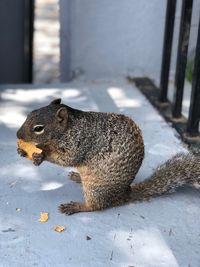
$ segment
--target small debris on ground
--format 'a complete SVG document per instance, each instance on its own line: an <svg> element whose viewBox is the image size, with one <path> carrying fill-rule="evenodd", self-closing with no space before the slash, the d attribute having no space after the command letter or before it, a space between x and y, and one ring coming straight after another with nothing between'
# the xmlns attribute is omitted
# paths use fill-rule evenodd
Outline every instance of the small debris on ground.
<svg viewBox="0 0 200 267"><path fill-rule="evenodd" d="M41 223L46 222L47 222L49 218L49 213L45 212L41 212L40 215L39 222L43 222Z"/></svg>
<svg viewBox="0 0 200 267"><path fill-rule="evenodd" d="M90 236L86 236L86 240L91 240L91 237Z"/></svg>
<svg viewBox="0 0 200 267"><path fill-rule="evenodd" d="M5 233L8 232L15 232L15 230L11 228L9 228L7 229L1 231Z"/></svg>
<svg viewBox="0 0 200 267"><path fill-rule="evenodd" d="M19 212L21 211L21 208L16 208L16 211Z"/></svg>
<svg viewBox="0 0 200 267"><path fill-rule="evenodd" d="M61 232L65 230L65 227L63 226L55 226L54 229L54 231L59 232Z"/></svg>
<svg viewBox="0 0 200 267"><path fill-rule="evenodd" d="M11 187L9 188L11 188L17 184L19 181L20 183L20 179L17 179L7 184Z"/></svg>
<svg viewBox="0 0 200 267"><path fill-rule="evenodd" d="M173 233L172 229L170 229L169 234L169 236L173 235Z"/></svg>
<svg viewBox="0 0 200 267"><path fill-rule="evenodd" d="M114 259L113 258L113 250L111 251L110 260Z"/></svg>

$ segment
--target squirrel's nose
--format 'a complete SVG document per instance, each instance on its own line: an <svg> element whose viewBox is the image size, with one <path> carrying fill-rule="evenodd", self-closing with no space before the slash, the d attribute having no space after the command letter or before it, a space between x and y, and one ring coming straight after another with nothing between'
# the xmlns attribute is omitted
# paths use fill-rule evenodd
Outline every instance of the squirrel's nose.
<svg viewBox="0 0 200 267"><path fill-rule="evenodd" d="M21 129L19 129L16 134L18 139L24 139L24 136Z"/></svg>

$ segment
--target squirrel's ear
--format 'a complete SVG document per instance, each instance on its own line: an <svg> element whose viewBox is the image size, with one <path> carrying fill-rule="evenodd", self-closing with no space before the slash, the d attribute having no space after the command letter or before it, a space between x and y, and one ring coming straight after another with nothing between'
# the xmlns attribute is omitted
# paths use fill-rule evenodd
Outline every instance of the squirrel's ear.
<svg viewBox="0 0 200 267"><path fill-rule="evenodd" d="M66 121L68 117L68 113L66 108L65 107L61 107L56 113L56 117L59 122Z"/></svg>
<svg viewBox="0 0 200 267"><path fill-rule="evenodd" d="M52 104L60 104L61 102L61 98L57 98L59 99L55 99L51 102L49 103Z"/></svg>

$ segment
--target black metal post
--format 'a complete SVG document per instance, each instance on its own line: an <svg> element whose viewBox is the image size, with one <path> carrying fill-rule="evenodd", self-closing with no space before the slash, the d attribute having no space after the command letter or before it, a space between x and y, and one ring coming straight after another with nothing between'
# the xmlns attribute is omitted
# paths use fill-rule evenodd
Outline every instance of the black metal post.
<svg viewBox="0 0 200 267"><path fill-rule="evenodd" d="M33 41L34 21L34 0L25 0L24 3L24 14L25 12L24 21L24 77L25 81L23 82L32 83L33 77Z"/></svg>
<svg viewBox="0 0 200 267"><path fill-rule="evenodd" d="M199 23L198 34L197 41L195 57L195 60L193 73L192 88L191 98L190 105L189 115L187 127L187 131L191 136L195 136L199 135L199 131L200 111L200 20Z"/></svg>
<svg viewBox="0 0 200 267"><path fill-rule="evenodd" d="M160 102L167 102L167 98L168 82L170 65L171 53L173 36L174 28L174 23L176 7L176 0L168 0L167 3L166 15L165 24L165 29L163 47L162 63L161 67L160 86L160 93L159 98Z"/></svg>
<svg viewBox="0 0 200 267"><path fill-rule="evenodd" d="M178 47L177 60L176 65L175 86L174 98L173 103L173 108L172 113L174 118L178 118L181 117L182 106L183 94L185 76L185 72L187 61L187 55L189 39L191 21L192 11L193 0L183 0L182 3L181 21L180 28Z"/></svg>

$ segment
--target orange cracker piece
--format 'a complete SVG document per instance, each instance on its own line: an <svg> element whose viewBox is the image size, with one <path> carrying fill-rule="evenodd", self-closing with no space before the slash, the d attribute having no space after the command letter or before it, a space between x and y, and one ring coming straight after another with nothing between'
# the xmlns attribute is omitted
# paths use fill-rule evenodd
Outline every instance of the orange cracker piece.
<svg viewBox="0 0 200 267"><path fill-rule="evenodd" d="M33 143L29 142L26 142L21 139L18 139L17 143L18 147L25 151L27 154L27 158L30 160L32 160L32 154L34 153L38 153L38 154L42 153L42 150L36 147Z"/></svg>
<svg viewBox="0 0 200 267"><path fill-rule="evenodd" d="M48 221L49 217L49 213L45 212L41 212L40 215L39 222L43 222L41 223Z"/></svg>
<svg viewBox="0 0 200 267"><path fill-rule="evenodd" d="M59 232L61 232L65 230L65 227L63 226L55 226L54 229L54 231Z"/></svg>

